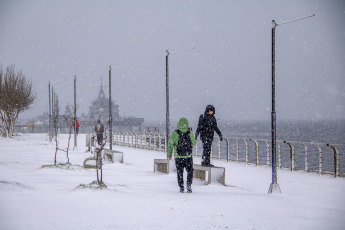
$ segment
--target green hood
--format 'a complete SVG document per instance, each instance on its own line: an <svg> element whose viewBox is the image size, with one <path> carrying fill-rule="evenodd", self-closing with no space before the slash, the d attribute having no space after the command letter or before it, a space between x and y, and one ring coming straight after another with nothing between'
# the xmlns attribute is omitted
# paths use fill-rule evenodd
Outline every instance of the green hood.
<svg viewBox="0 0 345 230"><path fill-rule="evenodd" d="M187 132L189 124L188 120L186 118L182 117L177 124L177 127L180 131L184 133Z"/></svg>

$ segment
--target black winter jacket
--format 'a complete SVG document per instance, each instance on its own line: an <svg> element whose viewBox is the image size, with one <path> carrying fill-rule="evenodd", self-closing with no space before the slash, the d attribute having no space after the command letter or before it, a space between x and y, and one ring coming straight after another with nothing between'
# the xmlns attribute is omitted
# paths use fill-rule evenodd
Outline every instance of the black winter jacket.
<svg viewBox="0 0 345 230"><path fill-rule="evenodd" d="M217 123L217 121L214 115L215 113L215 109L212 105L208 105L204 113L200 115L197 129L195 134L195 138L197 138L200 132L200 134L202 142L209 141L213 141L214 135L214 131L218 134L221 139L222 139L222 134L219 129ZM214 112L212 116L207 113L211 110Z"/></svg>

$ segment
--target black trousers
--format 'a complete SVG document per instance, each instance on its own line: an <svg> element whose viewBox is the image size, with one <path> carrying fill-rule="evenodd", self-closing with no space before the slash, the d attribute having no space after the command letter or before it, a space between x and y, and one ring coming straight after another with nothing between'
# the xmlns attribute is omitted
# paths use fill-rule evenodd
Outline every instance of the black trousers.
<svg viewBox="0 0 345 230"><path fill-rule="evenodd" d="M184 183L183 178L184 168L186 168L187 174L187 184L191 185L193 181L193 158L191 157L189 158L175 158L175 162L177 170L177 179L179 187L184 187Z"/></svg>
<svg viewBox="0 0 345 230"><path fill-rule="evenodd" d="M96 134L97 136L97 140L99 145L101 145L103 142L103 133L98 133Z"/></svg>
<svg viewBox="0 0 345 230"><path fill-rule="evenodd" d="M212 141L213 140L205 139L203 142L203 153L202 157L201 164L204 165L210 164L211 153Z"/></svg>

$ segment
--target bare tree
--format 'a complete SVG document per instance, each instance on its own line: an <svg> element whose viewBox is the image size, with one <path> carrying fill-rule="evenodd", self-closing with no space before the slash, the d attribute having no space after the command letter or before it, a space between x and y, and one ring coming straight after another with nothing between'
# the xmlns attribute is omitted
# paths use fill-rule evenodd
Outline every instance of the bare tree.
<svg viewBox="0 0 345 230"><path fill-rule="evenodd" d="M70 108L70 107L69 103L66 107L65 114L63 116L64 121L67 129L68 131L69 136L68 141L68 145L66 150L66 154L68 161L67 163L69 163L69 158L68 154L70 142L72 131L73 124L75 120L75 119ZM73 112L74 111L74 107L72 107Z"/></svg>
<svg viewBox="0 0 345 230"><path fill-rule="evenodd" d="M27 81L25 75L21 71L16 73L14 65L10 65L12 66L7 67L5 73L0 66L0 118L2 122L4 131L7 137L12 137L15 125L15 121L16 122L20 113L30 108L30 107L36 99L36 95L33 91L31 82Z"/></svg>

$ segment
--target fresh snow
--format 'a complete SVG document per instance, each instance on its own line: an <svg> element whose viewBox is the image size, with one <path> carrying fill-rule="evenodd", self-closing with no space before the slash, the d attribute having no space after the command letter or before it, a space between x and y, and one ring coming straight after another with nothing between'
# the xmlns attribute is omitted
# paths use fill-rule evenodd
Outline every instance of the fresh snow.
<svg viewBox="0 0 345 230"><path fill-rule="evenodd" d="M124 163L105 164L103 168L103 179L108 189L76 188L82 184L88 185L96 180L96 169L84 169L82 165L84 159L92 155L85 148L85 135L78 135L78 149L73 151L73 137L71 138L70 167L41 167L45 165L52 165L54 161L55 145L48 142L47 134L21 134L10 139L0 138L0 229L7 230L18 229L54 229L61 230L74 229L187 229L248 229L252 230L287 229L345 229L345 179L302 172L293 172L278 169L278 181L283 194L267 194L271 180L271 168L216 160L212 160L213 164L226 168L226 186L215 184L206 185L204 181L194 179L192 194L180 193L177 184L176 173L165 174L153 172L153 163L155 158L165 158L165 153L125 147L113 146L113 149L124 152ZM59 135L60 148L67 148L67 135ZM58 151L58 163L63 163L67 161L65 152ZM200 163L200 158L194 156L194 163Z"/></svg>

